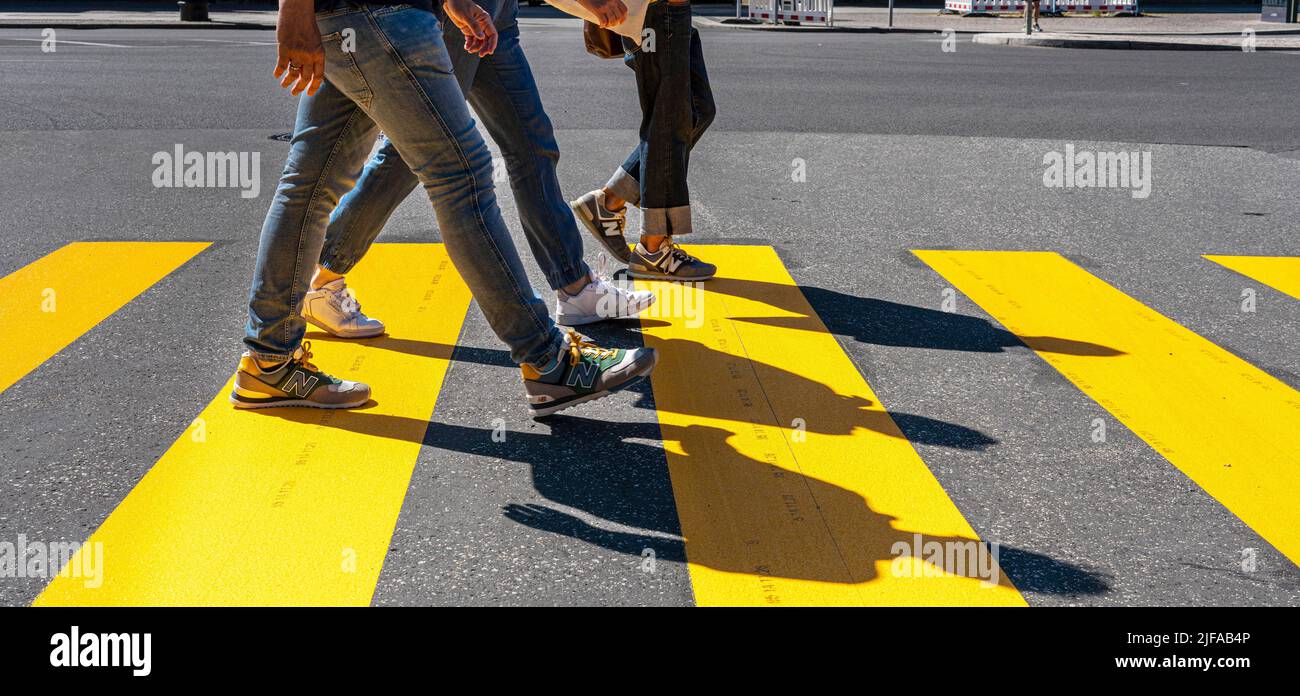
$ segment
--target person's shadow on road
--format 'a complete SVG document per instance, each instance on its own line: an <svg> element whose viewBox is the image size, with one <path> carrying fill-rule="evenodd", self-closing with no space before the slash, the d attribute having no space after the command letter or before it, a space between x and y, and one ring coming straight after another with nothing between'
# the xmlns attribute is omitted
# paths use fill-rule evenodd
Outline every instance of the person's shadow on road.
<svg viewBox="0 0 1300 696"><path fill-rule="evenodd" d="M779 549L765 558L762 574L835 583L864 583L876 578L876 562L892 560L895 542L911 543L914 531L895 527L895 518L877 511L858 493L748 457L727 444L733 433L721 427L615 423L560 415L548 419L551 435L509 432L504 442L493 441L492 430L376 414L365 409L340 413L329 424L376 436L408 439L423 428L422 445L529 464L537 491L551 502L618 525L643 530L647 534L603 529L565 511L543 505L506 505L502 513L515 522L635 556L652 547L660 559L685 562L686 554L662 447L628 440L677 441L687 467L709 467L720 480L761 480L765 477L796 476L805 483L811 505L802 512L809 521L829 513L842 525L832 538L815 542L828 549L844 538L855 542L835 555L806 548ZM760 323L798 330L828 330L869 344L995 353L1024 344L1014 335L982 319L808 287L800 288L822 321L801 306L779 307L795 317L730 317L735 321ZM919 415L872 409L868 399L844 394L773 365L755 363L754 370L772 374L831 417L808 422L809 431L849 435L858 428L900 437L888 421L891 417L909 441L975 451L997 443L979 431ZM1001 568L1021 591L1071 595L1100 594L1110 589L1101 575L1032 551L1002 547ZM376 348L514 369L505 350L450 346L385 336L367 341ZM691 540L690 562L732 573L758 573L737 540L724 535ZM729 508L736 529L762 529L776 515L789 514L746 499L744 491L717 491L718 495L746 502ZM688 364L716 365L727 356L693 340L660 341L663 351ZM1104 346L1056 337L1034 337L1035 349L1106 358L1120 353ZM637 322L612 322L583 329L597 341L614 345L638 344ZM746 297L788 297L759 281L714 279L709 290ZM648 381L634 386L640 408L657 409ZM715 419L718 415L690 402L675 405L684 415ZM925 541L968 543L974 539L926 534ZM293 410L274 410L276 415L295 421L305 418Z"/></svg>

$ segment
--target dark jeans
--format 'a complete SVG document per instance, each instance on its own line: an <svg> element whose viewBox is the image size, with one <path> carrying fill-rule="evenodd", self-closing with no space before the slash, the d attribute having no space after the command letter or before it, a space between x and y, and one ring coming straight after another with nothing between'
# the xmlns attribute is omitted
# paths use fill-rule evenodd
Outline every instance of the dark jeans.
<svg viewBox="0 0 1300 696"><path fill-rule="evenodd" d="M716 109L708 78L699 34L691 25L691 8L689 4L674 5L661 0L648 7L644 27L654 31L655 51L648 51L629 39L623 39L629 55L624 60L635 70L643 117L640 128L640 142L606 186L616 195L640 207L643 212L643 233L657 235L688 233L692 230L687 177L690 150L715 118Z"/></svg>

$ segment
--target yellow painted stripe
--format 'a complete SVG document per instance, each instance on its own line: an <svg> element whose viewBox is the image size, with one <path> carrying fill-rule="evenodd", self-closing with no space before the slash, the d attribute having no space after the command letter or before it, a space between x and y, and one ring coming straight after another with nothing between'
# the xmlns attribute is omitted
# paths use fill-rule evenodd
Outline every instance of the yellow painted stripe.
<svg viewBox="0 0 1300 696"><path fill-rule="evenodd" d="M0 334L0 392L5 390L116 311L206 248L208 243L174 242L79 242L65 246L0 280L0 325L8 328Z"/></svg>
<svg viewBox="0 0 1300 696"><path fill-rule="evenodd" d="M1146 306L1053 252L917 251L919 257L987 311L1043 358L1290 559L1300 561L1300 393L1268 374Z"/></svg>
<svg viewBox="0 0 1300 696"><path fill-rule="evenodd" d="M363 605L370 602L412 471L471 297L440 244L378 244L349 278L368 310L388 323L389 336L357 341L330 340L309 331L316 365L340 378L364 380L373 387L374 405L351 412L295 408L237 412L228 402L229 382L82 547L89 554L102 541L104 568L102 588L87 588L79 578L56 578L36 601L37 605Z"/></svg>
<svg viewBox="0 0 1300 696"><path fill-rule="evenodd" d="M1205 258L1271 287L1296 299L1300 299L1300 257L1235 256L1217 255L1204 255Z"/></svg>
<svg viewBox="0 0 1300 696"><path fill-rule="evenodd" d="M697 296L674 284L640 283L661 293L654 313L642 321L647 344L662 351L652 384L697 604L706 605L1024 605L1022 597L999 571L1000 584L982 583L975 567L961 575L939 572L937 565L917 560L928 542L952 542L951 549L974 548L977 537L793 281L772 247L711 246L699 248L699 255L720 266L719 277L700 285L702 305L696 307Z"/></svg>

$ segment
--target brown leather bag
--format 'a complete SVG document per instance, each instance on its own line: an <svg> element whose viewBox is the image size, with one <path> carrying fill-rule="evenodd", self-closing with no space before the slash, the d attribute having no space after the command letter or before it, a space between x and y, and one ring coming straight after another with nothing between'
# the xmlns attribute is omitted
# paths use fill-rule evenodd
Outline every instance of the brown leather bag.
<svg viewBox="0 0 1300 696"><path fill-rule="evenodd" d="M622 39L619 35L592 22L584 20L583 25L584 41L588 52L600 58L622 58L624 54Z"/></svg>

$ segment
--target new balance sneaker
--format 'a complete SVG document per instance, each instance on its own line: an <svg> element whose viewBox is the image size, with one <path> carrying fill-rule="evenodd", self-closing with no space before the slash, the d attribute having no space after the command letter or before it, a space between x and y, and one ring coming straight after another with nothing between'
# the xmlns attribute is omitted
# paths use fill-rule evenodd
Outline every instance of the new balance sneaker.
<svg viewBox="0 0 1300 696"><path fill-rule="evenodd" d="M601 398L630 385L637 380L650 374L657 362L657 352L651 348L639 348L631 350L602 348L586 341L571 330L565 340L564 350L558 357L555 366L543 374L528 364L521 366L531 414L535 418L543 417L585 402Z"/></svg>
<svg viewBox="0 0 1300 696"><path fill-rule="evenodd" d="M628 263L628 274L634 277L644 279L703 281L712 278L716 272L716 266L699 260L674 245L670 239L665 239L656 252L650 252L639 242L632 252L632 259Z"/></svg>
<svg viewBox="0 0 1300 696"><path fill-rule="evenodd" d="M236 408L245 409L297 406L333 409L354 408L365 404L370 398L370 388L363 383L340 380L321 371L311 363L310 342L303 342L291 359L270 369L264 368L246 352L242 357L235 378L230 400Z"/></svg>
<svg viewBox="0 0 1300 696"><path fill-rule="evenodd" d="M302 315L306 321L336 337L345 338L362 338L378 336L384 333L386 328L382 321L368 317L363 314L353 291L347 287L345 278L339 278L317 289L309 291L304 297Z"/></svg>
<svg viewBox="0 0 1300 696"><path fill-rule="evenodd" d="M605 207L605 195L603 190L594 190L569 203L578 219L606 250L622 263L627 264L631 258L628 245L624 235L626 228L626 206L618 211L611 211Z"/></svg>
<svg viewBox="0 0 1300 696"><path fill-rule="evenodd" d="M634 317L652 305L655 300L654 292L627 290L592 272L590 276L591 281L575 295L570 295L562 289L557 291L556 324L568 326L584 325L610 319Z"/></svg>

